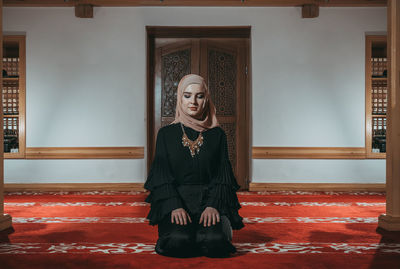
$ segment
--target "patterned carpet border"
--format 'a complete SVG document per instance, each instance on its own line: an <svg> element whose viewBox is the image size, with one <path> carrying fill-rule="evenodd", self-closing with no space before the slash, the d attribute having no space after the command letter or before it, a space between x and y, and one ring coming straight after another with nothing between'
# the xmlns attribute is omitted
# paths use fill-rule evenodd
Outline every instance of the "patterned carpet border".
<svg viewBox="0 0 400 269"><path fill-rule="evenodd" d="M400 244L374 243L235 243L238 253L263 254L373 254L377 253L396 254L400 254ZM155 254L154 249L154 244L144 243L53 243L0 243L0 255L11 254L11 255L20 254Z"/></svg>
<svg viewBox="0 0 400 269"><path fill-rule="evenodd" d="M93 202L48 202L44 203L32 202L7 202L3 205L10 207L32 207L36 206L47 207L53 207L57 206L66 207L76 207L99 206L111 207L122 206L127 206L131 207L142 206L149 206L150 204L143 202L109 202L105 203ZM344 207L357 206L364 207L385 206L387 203L377 203L357 202L353 203L351 202L345 203L341 202L337 203L319 202L240 202L241 206L255 206L253 207L275 206L292 207L290 206L327 207L335 207L333 206Z"/></svg>
<svg viewBox="0 0 400 269"><path fill-rule="evenodd" d="M366 196L384 196L386 192L377 192L357 191L359 192L351 191L312 191L252 191L254 192L246 191L241 191L236 193L239 195L343 195ZM132 195L149 194L145 191L29 191L9 192L5 191L5 196L20 196L24 195L28 196L51 195L113 195Z"/></svg>
<svg viewBox="0 0 400 269"><path fill-rule="evenodd" d="M379 221L377 217L370 217L366 218L358 217L264 217L266 218L258 217L248 217L243 219L244 223L252 224L253 223L312 223L316 224L321 223L345 223L347 224L352 223L375 224ZM133 217L25 217L13 217L13 224L41 223L146 223L149 221L145 218Z"/></svg>

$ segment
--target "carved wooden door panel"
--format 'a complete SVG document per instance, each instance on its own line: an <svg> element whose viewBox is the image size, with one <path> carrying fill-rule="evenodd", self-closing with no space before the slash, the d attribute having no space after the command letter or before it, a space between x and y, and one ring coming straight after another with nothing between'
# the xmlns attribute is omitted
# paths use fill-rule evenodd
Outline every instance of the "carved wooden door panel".
<svg viewBox="0 0 400 269"><path fill-rule="evenodd" d="M199 39L186 39L182 41L174 41L174 40L162 43L156 48L155 93L155 129L157 133L160 128L171 123L174 120L176 104L176 96L178 83L183 76L193 73L199 74Z"/></svg>
<svg viewBox="0 0 400 269"><path fill-rule="evenodd" d="M223 39L202 39L200 46L201 50L200 57L200 75L207 79L207 83L210 90L211 96L216 108L218 121L225 132L227 137L229 156L232 166L239 184L244 187L246 186L245 177L245 172L242 166L247 162L244 158L243 150L246 150L245 142L246 129L241 126L245 120L245 82L246 62L244 50L245 41L236 39L231 40Z"/></svg>
<svg viewBox="0 0 400 269"><path fill-rule="evenodd" d="M246 137L246 128L241 128L245 119L245 74L246 62L244 48L245 44L244 40L234 39L230 40L224 39L193 39L173 40L165 40L156 46L155 81L155 108L154 129L156 135L160 127L170 124L174 120L176 101L176 92L179 81L184 75L192 73L199 74L206 79L212 98L217 110L217 117L227 136L230 160L239 184L243 187L247 186L244 165L248 164L244 153L247 149Z"/></svg>

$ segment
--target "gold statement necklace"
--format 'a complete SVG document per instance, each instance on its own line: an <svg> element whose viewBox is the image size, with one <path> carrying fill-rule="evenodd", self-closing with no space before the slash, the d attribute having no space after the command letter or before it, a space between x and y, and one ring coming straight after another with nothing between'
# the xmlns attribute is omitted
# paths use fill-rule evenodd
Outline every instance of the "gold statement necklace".
<svg viewBox="0 0 400 269"><path fill-rule="evenodd" d="M199 154L200 148L203 144L204 139L203 138L201 131L195 141L190 140L187 136L186 134L183 126L181 122L181 127L183 132L182 141L183 146L185 147L189 147L190 153L193 158L197 152L197 154Z"/></svg>

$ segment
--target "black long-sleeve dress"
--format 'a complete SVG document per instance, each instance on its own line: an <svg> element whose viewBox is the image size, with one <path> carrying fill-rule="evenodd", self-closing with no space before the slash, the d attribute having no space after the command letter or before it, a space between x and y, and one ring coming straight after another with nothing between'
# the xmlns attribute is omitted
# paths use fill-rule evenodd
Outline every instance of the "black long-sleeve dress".
<svg viewBox="0 0 400 269"><path fill-rule="evenodd" d="M203 132L204 141L198 154L192 157L188 147L182 146L182 130L179 123L166 126L160 129L157 136L156 153L145 186L151 192L145 201L151 203L151 209L147 217L152 225L157 224L174 209L183 208L191 214L199 214L207 207L212 207L218 210L221 216L226 216L229 220L233 229L239 229L244 226L242 220L238 213L240 206L236 193L239 187L234 176L228 156L227 142L225 133L219 126ZM185 126L186 135L193 141L198 137L199 132ZM200 192L194 187L192 192L190 186L203 186Z"/></svg>

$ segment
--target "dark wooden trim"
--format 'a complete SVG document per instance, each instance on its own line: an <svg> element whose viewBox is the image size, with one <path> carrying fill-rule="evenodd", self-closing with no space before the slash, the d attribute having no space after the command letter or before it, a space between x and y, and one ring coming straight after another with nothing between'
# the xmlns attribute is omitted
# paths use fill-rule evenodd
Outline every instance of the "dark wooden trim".
<svg viewBox="0 0 400 269"><path fill-rule="evenodd" d="M93 5L89 4L79 4L75 6L75 16L79 18L93 18Z"/></svg>
<svg viewBox="0 0 400 269"><path fill-rule="evenodd" d="M10 215L4 213L4 152L3 121L3 106L1 101L0 104L0 126L2 126L0 133L0 164L0 231L8 229L12 226L12 219ZM3 59L3 25L2 21L3 17L3 1L0 1L0 30L1 28L0 37L0 44L2 44L0 50L0 59ZM3 79L1 75L0 80L0 85L3 85ZM3 60L1 60L0 66L2 71Z"/></svg>
<svg viewBox="0 0 400 269"><path fill-rule="evenodd" d="M147 158L146 162L147 170L145 171L149 171L151 166L152 158L155 148L152 142L155 135L153 125L154 127L154 120L153 116L154 106L154 81L155 67L154 63L155 55L155 36L148 33L148 30L146 26L147 35L146 36L147 43L146 60L146 68L147 88L146 92L147 100L147 109L146 113L147 117Z"/></svg>
<svg viewBox="0 0 400 269"><path fill-rule="evenodd" d="M248 178L246 179L247 185L245 188L247 190L249 189L249 185L251 181L252 171L252 147L253 143L252 139L253 135L253 129L252 106L253 108L252 101L252 95L250 91L252 88L252 66L251 57L252 53L251 48L252 48L251 43L251 37L246 42L246 46L248 52L246 56L247 73L245 77L247 90L246 93L246 111L247 119L246 123L247 133L248 140L246 146L247 150L246 153L246 157L248 161L246 163L246 169Z"/></svg>
<svg viewBox="0 0 400 269"><path fill-rule="evenodd" d="M385 192L386 188L385 184L360 184L352 183L354 184L340 183L250 183L249 191L254 191L362 191Z"/></svg>
<svg viewBox="0 0 400 269"><path fill-rule="evenodd" d="M4 180L4 139L3 126L4 126L3 119L4 118L3 111L3 102L0 102L0 127L1 125L0 132L0 154L1 152L0 159L0 231L7 228L11 226L11 222L5 219L9 219L4 216L4 201L3 196ZM0 59L3 59L3 23L2 24L3 18L3 1L0 1L0 30L1 28L0 37L1 46L0 49ZM3 76L0 76L0 85L3 85ZM2 71L3 67L3 60L1 60L0 65Z"/></svg>
<svg viewBox="0 0 400 269"><path fill-rule="evenodd" d="M270 6L276 7L299 6L306 4L313 4L317 3L321 6L328 7L366 7L387 6L387 0L328 0L330 1L322 0L246 0L242 1L238 0L167 0L163 1L157 0L86 0L84 1L79 1L96 6L194 6L235 6L242 7L251 6L255 7ZM72 0L67 1L63 0L4 0L4 6L31 7L73 7L78 1Z"/></svg>
<svg viewBox="0 0 400 269"><path fill-rule="evenodd" d="M251 26L227 26L223 27L209 26L200 27L180 26L146 26L147 35L156 38L250 38Z"/></svg>
<svg viewBox="0 0 400 269"><path fill-rule="evenodd" d="M319 16L319 6L315 4L306 4L302 6L302 18L315 18Z"/></svg>
<svg viewBox="0 0 400 269"><path fill-rule="evenodd" d="M241 186L242 184L241 189L248 189L249 185L250 164L251 158L249 154L250 150L250 146L249 141L251 136L249 126L249 122L251 117L251 113L248 109L250 108L249 104L250 94L250 88L248 88L248 77L250 73L249 69L249 65L248 61L250 57L250 51L249 42L250 38L242 40L240 50L244 51L244 54L239 53L241 56L239 63L240 67L239 66L238 72L240 72L244 75L238 77L240 84L239 94L237 98L240 98L239 102L241 102L237 109L239 114L237 118L239 122L238 123L238 131L241 135L237 136L243 138L239 142L238 152L240 156L237 157L237 161L239 162L238 166L242 172L239 176L244 180L240 182Z"/></svg>

